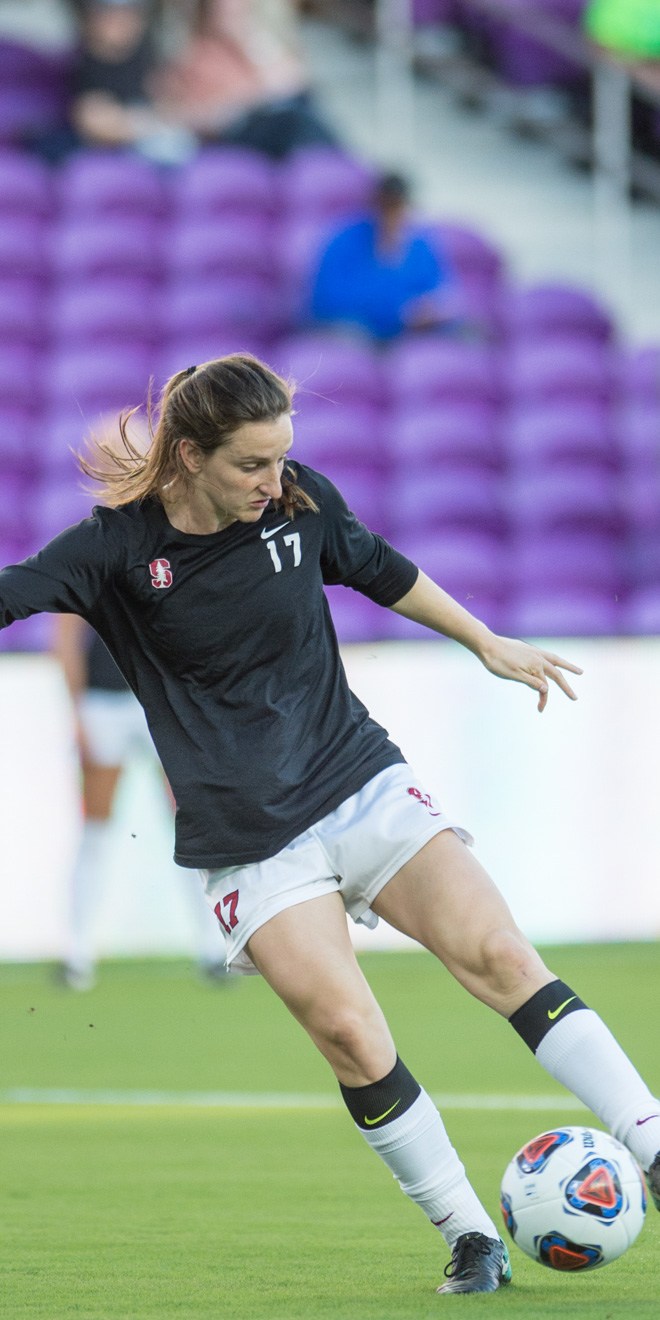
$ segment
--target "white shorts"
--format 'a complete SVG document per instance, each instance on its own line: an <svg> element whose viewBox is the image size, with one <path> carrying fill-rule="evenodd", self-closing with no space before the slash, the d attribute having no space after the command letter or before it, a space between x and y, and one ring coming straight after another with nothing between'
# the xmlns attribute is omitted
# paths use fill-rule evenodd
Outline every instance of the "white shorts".
<svg viewBox="0 0 660 1320"><path fill-rule="evenodd" d="M89 757L93 764L109 767L121 767L131 755L145 752L154 757L155 751L142 707L132 692L91 689L83 694L78 703L78 714Z"/></svg>
<svg viewBox="0 0 660 1320"><path fill-rule="evenodd" d="M379 919L369 906L389 879L437 833L452 828L466 844L474 842L468 833L447 818L420 785L407 764L396 764L378 773L364 787L271 858L257 863L201 871L206 897L216 915L225 939L228 970L244 975L258 972L244 946L257 929L284 909L338 890L351 919L373 928Z"/></svg>

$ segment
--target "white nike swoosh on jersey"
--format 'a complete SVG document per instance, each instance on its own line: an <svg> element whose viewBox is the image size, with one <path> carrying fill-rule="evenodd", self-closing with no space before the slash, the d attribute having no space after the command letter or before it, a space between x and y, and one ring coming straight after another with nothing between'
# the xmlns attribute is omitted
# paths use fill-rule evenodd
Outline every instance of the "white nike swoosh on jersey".
<svg viewBox="0 0 660 1320"><path fill-rule="evenodd" d="M285 526L290 525L288 521L283 524L279 525L274 528L266 529L262 530L261 535L261 539L265 539L276 534L280 530L282 530Z"/></svg>

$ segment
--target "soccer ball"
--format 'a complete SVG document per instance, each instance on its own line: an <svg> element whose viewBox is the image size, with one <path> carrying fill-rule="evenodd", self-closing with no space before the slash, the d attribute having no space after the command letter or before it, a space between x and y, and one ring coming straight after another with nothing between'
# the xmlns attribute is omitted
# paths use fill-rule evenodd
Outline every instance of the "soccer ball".
<svg viewBox="0 0 660 1320"><path fill-rule="evenodd" d="M513 1157L504 1174L501 1187L501 1208L507 1230L517 1245L533 1259L554 1270L573 1272L596 1269L616 1259L633 1243L642 1228L646 1206L646 1190L641 1170L628 1150L607 1132L569 1125L545 1132L531 1140Z"/></svg>

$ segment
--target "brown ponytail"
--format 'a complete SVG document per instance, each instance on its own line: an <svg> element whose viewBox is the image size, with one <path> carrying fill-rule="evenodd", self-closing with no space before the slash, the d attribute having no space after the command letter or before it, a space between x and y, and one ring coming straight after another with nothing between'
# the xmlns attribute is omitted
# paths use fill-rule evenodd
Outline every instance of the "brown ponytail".
<svg viewBox="0 0 660 1320"><path fill-rule="evenodd" d="M148 407L148 420L151 442L146 452L141 452L130 439L127 429L130 419L139 411L136 407L121 414L119 425L122 447L118 452L108 441L98 440L94 448L104 457L99 467L82 454L77 456L84 473L103 486L95 493L108 505L115 507L152 496L162 500L166 488L188 484L190 476L180 455L180 440L190 439L204 455L210 454L227 442L243 424L273 420L292 411L293 388L257 358L247 354L233 354L175 374L166 383L159 402L157 425L153 428L150 401ZM287 464L282 479L282 497L278 503L291 519L300 508L318 511L313 501L296 483L296 470Z"/></svg>

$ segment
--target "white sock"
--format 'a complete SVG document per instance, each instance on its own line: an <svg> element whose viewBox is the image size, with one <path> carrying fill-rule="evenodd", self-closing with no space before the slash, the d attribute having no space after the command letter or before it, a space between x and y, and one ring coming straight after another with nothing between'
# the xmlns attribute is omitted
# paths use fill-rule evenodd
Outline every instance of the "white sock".
<svg viewBox="0 0 660 1320"><path fill-rule="evenodd" d="M422 1089L417 1098L401 1117L372 1130L357 1127L367 1142L379 1155L398 1181L402 1191L421 1208L428 1218L441 1232L450 1249L461 1234L468 1232L480 1232L491 1238L499 1238L499 1232L481 1204L466 1176L464 1167L449 1140L440 1115L427 1093Z"/></svg>
<svg viewBox="0 0 660 1320"><path fill-rule="evenodd" d="M93 968L96 954L93 938L95 916L98 909L104 880L104 864L109 831L109 822L88 818L84 823L71 881L70 900L70 924L66 963L80 972L88 972Z"/></svg>
<svg viewBox="0 0 660 1320"><path fill-rule="evenodd" d="M644 1170L648 1170L660 1148L660 1101L654 1097L633 1065L598 1015L590 1009L580 1009L561 1018L544 1036L536 1050L536 1057L549 1074L569 1089L606 1125L616 1138L629 1148Z"/></svg>

